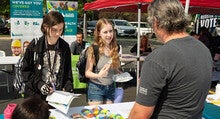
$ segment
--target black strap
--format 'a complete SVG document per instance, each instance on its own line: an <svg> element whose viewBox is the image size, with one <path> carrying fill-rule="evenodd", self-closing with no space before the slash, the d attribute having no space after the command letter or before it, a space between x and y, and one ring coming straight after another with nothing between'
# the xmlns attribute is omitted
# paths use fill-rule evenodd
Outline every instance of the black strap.
<svg viewBox="0 0 220 119"><path fill-rule="evenodd" d="M95 58L96 64L97 65L99 58L99 46L97 45L92 44L93 49ZM118 53L120 50L120 46L121 45L117 44L118 48Z"/></svg>
<svg viewBox="0 0 220 119"><path fill-rule="evenodd" d="M97 65L99 58L99 49L98 45L96 45L92 44L94 54L95 58L96 64Z"/></svg>
<svg viewBox="0 0 220 119"><path fill-rule="evenodd" d="M118 54L120 51L120 46L121 45L117 44L118 48Z"/></svg>

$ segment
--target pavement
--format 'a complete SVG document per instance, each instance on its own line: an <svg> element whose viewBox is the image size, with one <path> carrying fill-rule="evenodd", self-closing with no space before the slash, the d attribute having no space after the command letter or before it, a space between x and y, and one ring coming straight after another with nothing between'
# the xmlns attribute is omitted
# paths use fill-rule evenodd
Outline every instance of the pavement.
<svg viewBox="0 0 220 119"><path fill-rule="evenodd" d="M12 74L10 75L9 76L10 92L8 93L6 87L0 87L0 114L4 112L4 110L9 103L14 103L18 104L22 102L23 100L23 99L20 94L19 94L14 90L13 85L13 81L14 75ZM136 86L135 82L129 82L124 84L124 95L122 103L123 102L128 102L133 101L135 100L136 92ZM88 105L87 104L86 99L86 91L84 90L74 90L75 93L80 94L79 98L74 99L71 104L71 107ZM118 43L122 45L123 49L123 53L129 53L130 49L136 42L136 40L134 39L130 39L125 38L121 39L118 39ZM5 51L7 56L10 56L11 54L10 45L11 41L10 37L1 37L0 35L0 50L4 50ZM131 64L124 68L124 71L130 71L135 66L132 66L132 62ZM152 42L151 40L151 44L153 44L153 47L157 47L161 45L154 41ZM216 82L213 82L211 88L213 91L216 84ZM0 82L3 81L4 81L4 76L1 76L0 74ZM10 65L8 68L11 69Z"/></svg>
<svg viewBox="0 0 220 119"><path fill-rule="evenodd" d="M1 115L4 111L4 110L9 103L14 103L18 104L22 102L23 100L23 99L20 94L19 95L13 87L13 82L14 74L9 75L10 92L8 94L7 89L7 87L0 87L0 113ZM123 85L125 86L124 90L124 93L123 102L128 102L133 101L135 100L136 90L136 85L134 82L130 82ZM74 90L75 93L83 94L82 95L72 101L71 106L72 107L78 106L82 106L87 105L86 100L86 91L84 90ZM10 46L11 42L11 38L9 37L1 37L0 35L0 50L4 50L6 52L6 56L10 56L11 54ZM126 44L125 48L129 48L132 47L133 44L135 41L134 39L132 43L128 43L127 40L125 40ZM0 82L5 81L5 77L4 76L0 76ZM124 49L123 52L129 51L128 49ZM11 69L11 66L6 67L9 69ZM124 42L123 40L122 42Z"/></svg>

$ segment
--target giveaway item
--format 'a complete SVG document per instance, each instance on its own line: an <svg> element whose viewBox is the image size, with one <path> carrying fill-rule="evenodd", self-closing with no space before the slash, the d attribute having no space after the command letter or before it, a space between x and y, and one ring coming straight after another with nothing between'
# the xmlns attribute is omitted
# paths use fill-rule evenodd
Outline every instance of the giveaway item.
<svg viewBox="0 0 220 119"><path fill-rule="evenodd" d="M14 103L10 103L10 105L9 103L4 111L4 119L11 119L12 114L17 105L17 104Z"/></svg>
<svg viewBox="0 0 220 119"><path fill-rule="evenodd" d="M210 94L208 95L207 96L206 101L207 103L211 103L217 106L220 106L220 100L218 99L217 98L215 94Z"/></svg>
<svg viewBox="0 0 220 119"><path fill-rule="evenodd" d="M123 73L114 75L113 77L113 81L118 82L126 82L131 80L132 79L134 78L127 72L125 72Z"/></svg>
<svg viewBox="0 0 220 119"><path fill-rule="evenodd" d="M81 110L81 113L75 113L71 115L72 118L77 119L125 119L122 115L117 113L115 114L116 113L111 113L110 110L101 108L102 107L97 106L91 109L87 109L85 108Z"/></svg>
<svg viewBox="0 0 220 119"><path fill-rule="evenodd" d="M215 91L215 95L217 100L220 100L220 85L219 82L216 86Z"/></svg>

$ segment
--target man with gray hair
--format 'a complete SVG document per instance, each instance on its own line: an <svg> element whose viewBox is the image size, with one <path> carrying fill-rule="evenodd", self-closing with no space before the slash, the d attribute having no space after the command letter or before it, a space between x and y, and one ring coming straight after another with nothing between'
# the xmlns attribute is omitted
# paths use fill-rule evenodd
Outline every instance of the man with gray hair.
<svg viewBox="0 0 220 119"><path fill-rule="evenodd" d="M157 39L164 43L164 45L154 50L146 57L145 61L142 66L141 74L140 79L140 84L138 88L138 93L136 97L135 103L129 115L129 119L197 119L201 119L205 101L208 91L210 87L212 70L212 58L210 53L208 49L204 44L188 34L185 30L189 22L189 19L185 13L182 4L177 0L155 0L148 6L148 21L150 22L157 37Z"/></svg>

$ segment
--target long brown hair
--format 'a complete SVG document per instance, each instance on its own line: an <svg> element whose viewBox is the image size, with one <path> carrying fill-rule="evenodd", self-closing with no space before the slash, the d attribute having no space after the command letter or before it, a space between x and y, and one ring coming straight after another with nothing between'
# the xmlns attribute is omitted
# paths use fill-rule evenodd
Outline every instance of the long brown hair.
<svg viewBox="0 0 220 119"><path fill-rule="evenodd" d="M148 44L148 36L146 35L142 35L141 37L140 48L144 48L144 50L147 50Z"/></svg>
<svg viewBox="0 0 220 119"><path fill-rule="evenodd" d="M114 33L113 34L113 38L110 44L110 57L112 58L112 62L111 67L114 68L119 68L120 66L119 56L118 51L118 47L116 39L116 37L112 23L108 20L104 18L102 18L97 21L96 26L94 32L94 43L92 44L100 46L99 47L99 53L100 55L104 54L104 42L100 37L99 35L101 30L104 26L105 25L110 24L112 27ZM88 56L92 58L94 61L94 55L92 47L90 47L89 50Z"/></svg>

